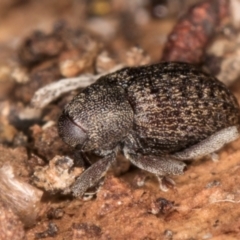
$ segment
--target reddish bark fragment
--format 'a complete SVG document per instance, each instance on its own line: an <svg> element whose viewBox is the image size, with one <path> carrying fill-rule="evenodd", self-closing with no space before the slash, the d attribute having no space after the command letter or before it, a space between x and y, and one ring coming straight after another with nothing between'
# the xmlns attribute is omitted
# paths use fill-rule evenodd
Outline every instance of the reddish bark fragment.
<svg viewBox="0 0 240 240"><path fill-rule="evenodd" d="M211 38L214 34L217 28L220 24L223 19L229 15L229 0L208 0L194 6L189 10L187 14L182 17L175 26L171 34L169 35L167 43L164 49L161 61L179 61L186 62L197 63L201 62L205 49Z"/></svg>

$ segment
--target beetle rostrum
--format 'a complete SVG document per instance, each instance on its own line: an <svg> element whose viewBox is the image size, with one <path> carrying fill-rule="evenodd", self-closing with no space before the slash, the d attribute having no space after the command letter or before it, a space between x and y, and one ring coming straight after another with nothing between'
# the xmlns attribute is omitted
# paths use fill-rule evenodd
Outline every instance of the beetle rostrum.
<svg viewBox="0 0 240 240"><path fill-rule="evenodd" d="M83 154L87 152L92 152L102 157L101 159L92 165L79 176L72 188L73 195L82 196L88 188L97 184L115 160L117 152L121 151L130 162L138 167L154 174L159 178L161 188L166 189L161 181L165 176L182 174L186 165L183 160L195 159L217 151L225 144L237 139L239 135L239 121L240 117L239 106L235 98L225 85L212 76L187 63L167 62L146 66L130 68L126 68L99 78L95 83L82 90L65 108L58 121L59 134L66 143L77 149Z"/></svg>

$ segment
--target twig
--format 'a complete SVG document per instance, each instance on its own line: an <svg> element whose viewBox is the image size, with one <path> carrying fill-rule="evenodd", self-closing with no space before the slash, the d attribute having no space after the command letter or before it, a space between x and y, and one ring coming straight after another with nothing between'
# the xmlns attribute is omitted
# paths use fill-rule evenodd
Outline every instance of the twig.
<svg viewBox="0 0 240 240"><path fill-rule="evenodd" d="M36 108L43 108L49 104L51 102L55 100L62 95L67 92L81 88L84 88L95 82L100 77L120 69L123 68L123 65L117 65L117 66L113 68L113 69L106 73L96 75L90 74L85 74L75 78L71 78L61 79L58 81L47 85L35 92L35 93L31 101L30 106Z"/></svg>

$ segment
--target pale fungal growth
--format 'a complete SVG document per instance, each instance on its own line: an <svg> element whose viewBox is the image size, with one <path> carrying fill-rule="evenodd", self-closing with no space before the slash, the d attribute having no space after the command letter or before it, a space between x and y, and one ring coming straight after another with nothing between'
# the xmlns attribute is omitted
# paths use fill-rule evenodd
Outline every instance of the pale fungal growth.
<svg viewBox="0 0 240 240"><path fill-rule="evenodd" d="M57 192L61 192L65 194L69 193L69 188L75 181L76 177L77 177L82 173L84 169L82 168L73 168L74 163L73 159L70 158L66 156L55 156L49 163L49 165L42 167L37 167L33 175L33 182L36 186L45 190L53 193Z"/></svg>
<svg viewBox="0 0 240 240"><path fill-rule="evenodd" d="M9 164L4 164L0 169L0 198L3 203L7 206L19 217L26 227L29 227L35 224L37 218L40 210L39 205L43 192L29 184L20 180L14 176L13 167Z"/></svg>

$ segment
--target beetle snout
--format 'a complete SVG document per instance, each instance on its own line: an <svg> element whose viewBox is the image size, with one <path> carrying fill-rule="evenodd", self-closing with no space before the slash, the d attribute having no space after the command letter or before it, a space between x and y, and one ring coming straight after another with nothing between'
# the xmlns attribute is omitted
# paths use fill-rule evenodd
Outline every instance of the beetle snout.
<svg viewBox="0 0 240 240"><path fill-rule="evenodd" d="M83 144L87 138L87 135L86 130L83 129L83 128L67 115L64 113L59 117L58 124L58 131L60 136L63 140L65 142L71 146L74 147L78 146L78 147L83 145Z"/></svg>

